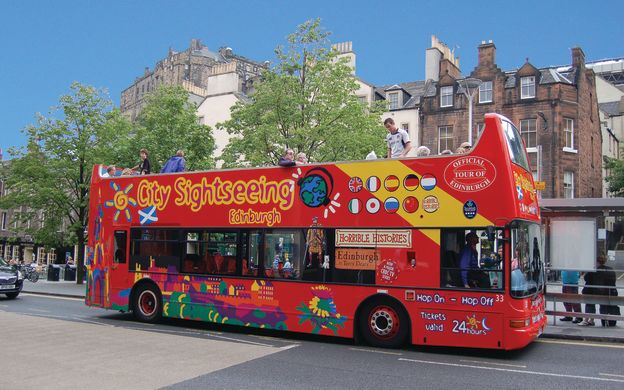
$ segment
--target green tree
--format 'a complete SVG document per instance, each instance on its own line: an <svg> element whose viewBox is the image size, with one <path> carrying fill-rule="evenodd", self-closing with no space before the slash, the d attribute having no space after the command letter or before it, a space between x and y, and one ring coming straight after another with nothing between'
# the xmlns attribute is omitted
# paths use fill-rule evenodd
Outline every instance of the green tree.
<svg viewBox="0 0 624 390"><path fill-rule="evenodd" d="M77 244L78 251L77 266L77 283L81 284L83 280L82 266L84 262L85 231L88 223L88 198L91 175L94 164L112 160L115 156L117 141L124 142L128 139L130 127L117 110L112 110L112 104L103 91L75 82L70 87L70 93L61 97L59 104L49 116L38 115L37 124L23 129L28 137L27 147L10 150L14 157L5 167L3 174L8 191L8 195L1 199L0 208L20 208L18 230L32 234L36 241L51 246ZM24 221L32 221L29 226Z"/></svg>
<svg viewBox="0 0 624 390"><path fill-rule="evenodd" d="M605 179L608 185L608 191L612 194L620 197L624 195L624 160L611 158L605 156L604 161L605 167L609 173L609 174Z"/></svg>
<svg viewBox="0 0 624 390"><path fill-rule="evenodd" d="M175 154L177 150L184 150L187 170L193 170L208 169L214 167L213 155L215 147L215 141L210 127L199 123L196 114L196 106L189 101L189 93L180 86L162 86L146 98L146 103L137 120L138 129L130 144L134 149L134 160L137 161L138 149L143 148L148 149L153 171L158 172L168 158Z"/></svg>
<svg viewBox="0 0 624 390"><path fill-rule="evenodd" d="M373 149L383 156L385 148L383 140L385 131L380 122L381 106L366 107L355 94L358 84L344 58L340 58L337 51L332 49L328 39L330 33L322 30L320 20L315 19L298 26L297 31L287 37L288 44L287 48L279 46L276 50L278 65L265 71L262 78L256 85L250 102L239 102L232 109L231 119L218 126L227 130L232 137L222 156L225 166L249 165L258 166L275 164L286 148L306 153L311 161L329 161L361 159Z"/></svg>

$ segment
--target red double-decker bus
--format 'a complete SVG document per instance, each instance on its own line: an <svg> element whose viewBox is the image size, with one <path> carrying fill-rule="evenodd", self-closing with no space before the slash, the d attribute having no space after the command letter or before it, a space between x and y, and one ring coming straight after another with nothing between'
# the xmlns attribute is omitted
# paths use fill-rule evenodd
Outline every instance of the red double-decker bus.
<svg viewBox="0 0 624 390"><path fill-rule="evenodd" d="M521 348L536 338L545 328L543 242L537 197L520 133L508 119L496 114L487 114L485 128L475 146L466 154L303 165L290 168L276 167L152 175L107 177L104 166L94 167L90 192L87 305L133 313L139 321L157 321L161 316L244 326L363 339L374 346L391 347L410 344L509 349Z"/></svg>

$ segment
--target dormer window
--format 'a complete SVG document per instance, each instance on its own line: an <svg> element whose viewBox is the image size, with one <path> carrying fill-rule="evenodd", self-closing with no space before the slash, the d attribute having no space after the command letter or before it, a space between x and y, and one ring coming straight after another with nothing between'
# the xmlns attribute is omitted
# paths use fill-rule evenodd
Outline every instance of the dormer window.
<svg viewBox="0 0 624 390"><path fill-rule="evenodd" d="M447 86L445 87L441 87L440 90L440 107L449 107L453 106L453 87L451 86Z"/></svg>
<svg viewBox="0 0 624 390"><path fill-rule="evenodd" d="M390 110L395 110L399 108L399 92L391 92L393 93L388 93L389 107Z"/></svg>
<svg viewBox="0 0 624 390"><path fill-rule="evenodd" d="M534 98L535 96L535 76L526 76L528 77L523 77L520 79L521 83L521 99Z"/></svg>

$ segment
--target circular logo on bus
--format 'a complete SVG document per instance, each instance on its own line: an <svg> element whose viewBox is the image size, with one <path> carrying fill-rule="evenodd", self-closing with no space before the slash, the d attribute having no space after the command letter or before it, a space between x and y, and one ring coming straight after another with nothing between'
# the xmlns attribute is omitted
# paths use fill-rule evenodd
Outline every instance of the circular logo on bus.
<svg viewBox="0 0 624 390"><path fill-rule="evenodd" d="M439 202L436 196L426 196L422 201L422 206L425 211L429 213L433 213L439 209Z"/></svg>
<svg viewBox="0 0 624 390"><path fill-rule="evenodd" d="M413 213L417 211L419 206L419 203L416 197L411 196L407 196L404 200L403 203L403 207L405 211L409 213Z"/></svg>
<svg viewBox="0 0 624 390"><path fill-rule="evenodd" d="M404 186L408 191L412 191L416 190L419 186L420 181L417 175L415 174L408 174L404 179Z"/></svg>
<svg viewBox="0 0 624 390"><path fill-rule="evenodd" d="M397 198L393 197L390 197L385 200L384 205L384 209L389 213L396 213L399 208L399 202Z"/></svg>
<svg viewBox="0 0 624 390"><path fill-rule="evenodd" d="M396 175L390 175L385 178L384 182L384 186L387 191L392 192L396 191L399 188L400 182Z"/></svg>
<svg viewBox="0 0 624 390"><path fill-rule="evenodd" d="M476 156L468 156L458 158L451 162L445 169L444 174L444 178L446 182L452 189L463 192L475 192L480 191L490 186L494 181L496 177L496 168L489 160Z"/></svg>
<svg viewBox="0 0 624 390"><path fill-rule="evenodd" d="M468 200L464 205L463 208L463 212L466 218L471 219L473 219L477 214L477 207L476 203L472 200Z"/></svg>
<svg viewBox="0 0 624 390"><path fill-rule="evenodd" d="M369 213L374 214L378 212L381 206L380 201L376 198L371 198L367 200L366 204L366 208Z"/></svg>

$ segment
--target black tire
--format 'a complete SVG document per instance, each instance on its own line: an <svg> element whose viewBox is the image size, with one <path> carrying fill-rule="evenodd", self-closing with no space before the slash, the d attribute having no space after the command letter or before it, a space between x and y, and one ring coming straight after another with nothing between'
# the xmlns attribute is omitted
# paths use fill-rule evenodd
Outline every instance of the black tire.
<svg viewBox="0 0 624 390"><path fill-rule="evenodd" d="M35 283L39 280L39 274L35 272L33 272L29 274L28 279L30 282Z"/></svg>
<svg viewBox="0 0 624 390"><path fill-rule="evenodd" d="M160 320L162 313L162 300L160 292L157 288L149 284L145 284L137 288L132 302L133 310L133 314L136 319L142 322L153 323Z"/></svg>
<svg viewBox="0 0 624 390"><path fill-rule="evenodd" d="M9 299L13 299L17 298L20 292L12 292L10 293L6 293L7 298Z"/></svg>
<svg viewBox="0 0 624 390"><path fill-rule="evenodd" d="M409 321L404 309L399 305L392 301L387 299L376 299L368 302L363 306L358 319L361 334L368 344L376 347L389 348L397 348L405 344L408 335Z"/></svg>

